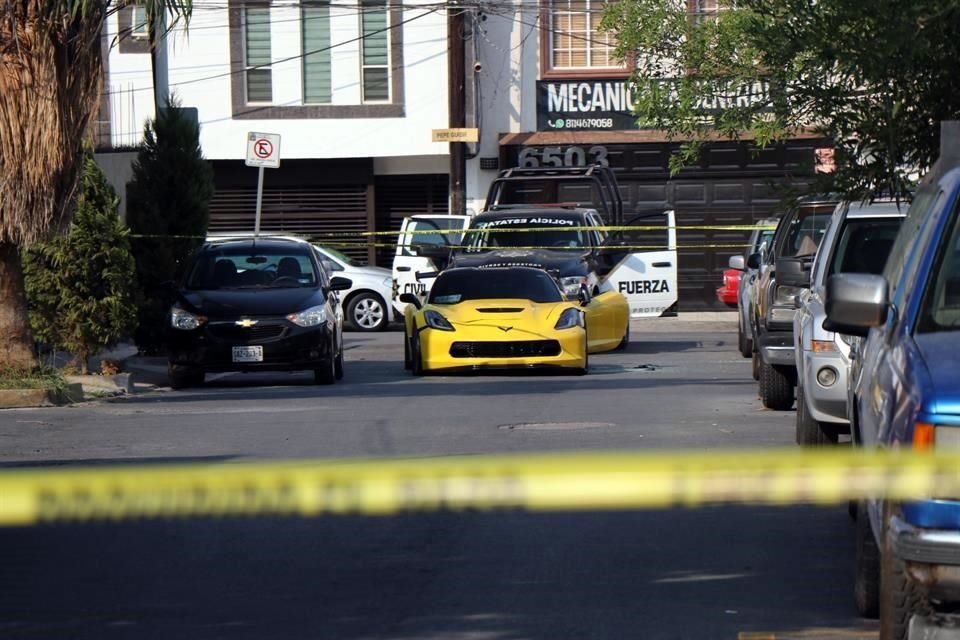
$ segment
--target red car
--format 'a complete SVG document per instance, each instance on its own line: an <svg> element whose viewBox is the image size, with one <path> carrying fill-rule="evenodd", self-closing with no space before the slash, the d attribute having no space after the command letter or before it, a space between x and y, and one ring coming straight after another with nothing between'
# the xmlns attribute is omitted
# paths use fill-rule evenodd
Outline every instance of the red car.
<svg viewBox="0 0 960 640"><path fill-rule="evenodd" d="M723 272L723 286L715 290L718 300L722 302L728 306L736 308L738 303L739 280L742 272L735 269L728 269Z"/></svg>

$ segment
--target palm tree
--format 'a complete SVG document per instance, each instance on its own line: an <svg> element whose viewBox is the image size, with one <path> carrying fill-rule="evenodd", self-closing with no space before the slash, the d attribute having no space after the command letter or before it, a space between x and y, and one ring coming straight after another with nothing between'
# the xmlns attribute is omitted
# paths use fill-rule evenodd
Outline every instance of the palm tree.
<svg viewBox="0 0 960 640"><path fill-rule="evenodd" d="M60 231L68 225L83 156L81 151L99 100L102 77L101 35L105 19L131 0L0 0L0 183L0 369L31 369L35 364L19 250ZM146 0L147 16L172 15L171 27L181 18L188 23L192 10L192 0Z"/></svg>

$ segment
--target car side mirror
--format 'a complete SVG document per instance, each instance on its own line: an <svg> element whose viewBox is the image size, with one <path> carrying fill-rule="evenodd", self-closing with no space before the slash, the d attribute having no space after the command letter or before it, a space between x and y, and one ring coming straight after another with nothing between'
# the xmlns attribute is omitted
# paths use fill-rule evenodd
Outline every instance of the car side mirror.
<svg viewBox="0 0 960 640"><path fill-rule="evenodd" d="M759 269L760 265L761 265L762 255L761 253L754 253L747 257L746 266L751 269Z"/></svg>
<svg viewBox="0 0 960 640"><path fill-rule="evenodd" d="M825 308L832 331L865 337L870 327L879 326L886 322L890 310L889 295L889 288L886 281L882 276L870 274L847 273L830 276L827 281L825 299Z"/></svg>
<svg viewBox="0 0 960 640"><path fill-rule="evenodd" d="M422 308L421 302L417 296L411 293L404 293L399 296L399 301L413 305L418 310Z"/></svg>
<svg viewBox="0 0 960 640"><path fill-rule="evenodd" d="M590 294L586 287L581 286L577 296L579 302L581 306L587 306L591 300Z"/></svg>
<svg viewBox="0 0 960 640"><path fill-rule="evenodd" d="M803 287L810 287L810 263L801 259L790 258L776 261L776 278L777 282L786 286Z"/></svg>
<svg viewBox="0 0 960 640"><path fill-rule="evenodd" d="M728 264L729 268L741 271L745 270L745 261L743 255L735 255L729 257Z"/></svg>
<svg viewBox="0 0 960 640"><path fill-rule="evenodd" d="M341 276L335 276L330 281L330 290L335 291L341 291L349 289L353 286L353 282L349 279Z"/></svg>

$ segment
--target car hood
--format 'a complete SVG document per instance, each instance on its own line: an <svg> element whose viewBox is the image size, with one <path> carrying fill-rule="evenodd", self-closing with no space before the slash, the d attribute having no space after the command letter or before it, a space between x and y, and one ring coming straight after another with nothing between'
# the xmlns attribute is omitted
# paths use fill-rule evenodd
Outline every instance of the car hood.
<svg viewBox="0 0 960 640"><path fill-rule="evenodd" d="M935 396L928 404L937 414L960 415L960 369L955 365L960 358L960 341L956 332L938 332L932 333L915 334L914 341L926 366Z"/></svg>
<svg viewBox="0 0 960 640"><path fill-rule="evenodd" d="M180 303L186 310L206 316L212 319L245 316L284 315L300 311L315 305L323 304L324 298L320 289L310 288L289 287L285 288L205 290L199 291L181 291L178 295Z"/></svg>
<svg viewBox="0 0 960 640"><path fill-rule="evenodd" d="M588 252L572 251L555 251L539 249L514 249L510 250L497 250L478 253L457 253L453 255L449 266L466 267L529 266L558 272L558 277L581 275L585 275L588 269L583 259Z"/></svg>
<svg viewBox="0 0 960 640"><path fill-rule="evenodd" d="M563 310L572 306L570 302L537 303L524 299L503 299L472 300L450 305L429 305L428 308L435 310L445 317L457 328L491 328L507 326L538 332L552 329Z"/></svg>

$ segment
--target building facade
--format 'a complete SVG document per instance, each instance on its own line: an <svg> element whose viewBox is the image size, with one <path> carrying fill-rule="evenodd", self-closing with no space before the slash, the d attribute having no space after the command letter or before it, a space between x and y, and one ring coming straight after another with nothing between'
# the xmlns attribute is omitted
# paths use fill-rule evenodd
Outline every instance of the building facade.
<svg viewBox="0 0 960 640"><path fill-rule="evenodd" d="M204 154L214 165L215 193L211 207L211 232L252 230L258 172L244 164L249 131L281 135L281 167L266 172L262 229L310 235L339 234L329 241L360 261L390 265L393 236L360 237L360 231L394 231L405 214L448 212L449 144L431 142L431 131L449 126L447 12L463 12L466 126L479 130L479 142L467 144L465 199L468 213L482 210L487 188L499 169L514 166L572 166L600 162L615 169L629 211L666 206L677 210L681 310L718 307L714 294L729 256L746 240L747 232L710 229L720 225L748 225L776 211L785 183L802 192L812 177L815 151L826 143L811 136L758 152L747 143L719 142L709 148L701 164L670 176L668 158L677 145L659 131L637 128L627 79L631 69L614 58L612 37L598 29L602 3L597 0L519 0L448 5L413 0L278 0L259 2L203 0L195 3L189 30L175 24L152 52L144 11L133 5L112 16L104 105L108 116L101 124L114 148L135 145L141 140L144 120L154 117L156 97L174 93L183 107L196 111ZM690 11L707 14L713 8L708 0L691 0Z"/></svg>

